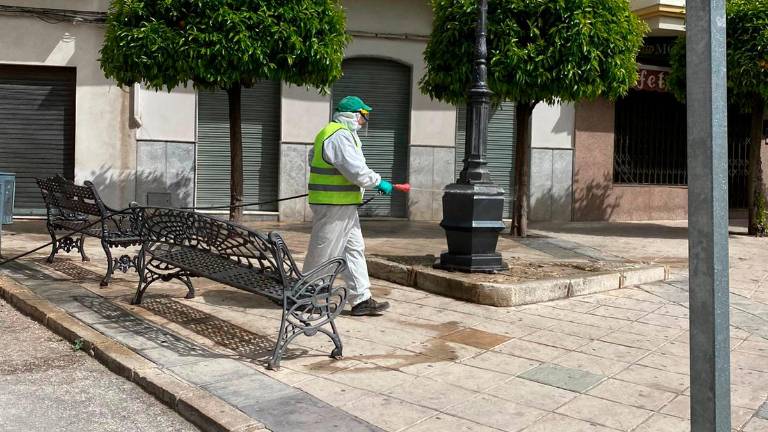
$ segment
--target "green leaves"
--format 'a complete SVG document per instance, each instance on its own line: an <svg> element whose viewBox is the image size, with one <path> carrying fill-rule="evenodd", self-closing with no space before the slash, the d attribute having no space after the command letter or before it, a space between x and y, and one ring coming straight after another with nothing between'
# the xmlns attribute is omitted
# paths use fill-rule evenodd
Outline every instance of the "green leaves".
<svg viewBox="0 0 768 432"><path fill-rule="evenodd" d="M636 57L647 27L631 13L626 0L489 0L488 20L489 84L497 99L523 102L564 100L570 101L601 96L613 99L624 94L636 81ZM420 83L422 91L434 98L456 104L466 102L466 91L472 80L477 0L433 0L434 22L432 35L425 52L425 58L428 65L427 73Z"/></svg>
<svg viewBox="0 0 768 432"><path fill-rule="evenodd" d="M105 75L123 86L140 82L151 88L168 90L191 81L199 88L226 89L237 83L248 85L261 80L278 80L298 85L307 85L321 88L328 87L341 76L341 64L348 37L345 32L345 16L337 0L145 0L112 0L100 62Z"/></svg>
<svg viewBox="0 0 768 432"><path fill-rule="evenodd" d="M727 21L726 29L728 94L731 103L740 107L743 111L749 112L754 95L758 95L768 104L768 0L728 0L726 7ZM681 36L676 43L671 54L672 71L668 83L672 91L679 100L685 101L686 85L685 75L686 61L685 38Z"/></svg>

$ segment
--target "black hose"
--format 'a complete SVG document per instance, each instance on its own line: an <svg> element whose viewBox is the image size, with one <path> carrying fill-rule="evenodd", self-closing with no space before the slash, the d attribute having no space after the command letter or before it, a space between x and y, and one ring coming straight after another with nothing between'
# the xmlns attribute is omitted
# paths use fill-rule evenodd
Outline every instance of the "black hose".
<svg viewBox="0 0 768 432"><path fill-rule="evenodd" d="M239 204L239 205L210 206L202 207L179 207L179 209L190 210L206 210L227 209L244 207L257 206L274 203L306 197L309 195L307 194L302 194L289 197L266 201L260 202Z"/></svg>
<svg viewBox="0 0 768 432"><path fill-rule="evenodd" d="M197 207L181 207L178 209L189 210L202 210L225 209L254 206L262 205L301 198L308 196L308 194L303 194L294 196L261 202L252 203L248 203L232 206L219 206ZM96 220L77 230L71 232L63 237L68 237L74 235L79 234L97 224L102 222L106 219L145 206L133 206ZM0 266L27 256L53 244L53 240L44 245L8 259L0 261ZM365 206L379 195L375 195L361 203L358 207Z"/></svg>
<svg viewBox="0 0 768 432"><path fill-rule="evenodd" d="M69 237L73 235L79 234L97 224L110 217L121 214L129 210L132 210L138 207L132 207L119 211L120 212L113 213L108 216L98 219L79 229L71 232L62 237ZM29 255L53 244L55 241L51 241L41 246L21 254L5 260L0 261L0 267L8 263L19 259Z"/></svg>

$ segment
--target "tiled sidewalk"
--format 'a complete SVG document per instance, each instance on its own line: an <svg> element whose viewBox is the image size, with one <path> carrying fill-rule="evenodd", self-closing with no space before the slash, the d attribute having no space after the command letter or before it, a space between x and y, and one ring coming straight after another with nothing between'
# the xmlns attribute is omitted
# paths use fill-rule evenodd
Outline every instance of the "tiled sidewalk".
<svg viewBox="0 0 768 432"><path fill-rule="evenodd" d="M200 280L197 299L183 300L184 288L171 284L149 289L144 306L135 307L126 304L135 286L135 275L121 276L109 289L99 289L100 260L94 243L88 250L94 252L90 263L62 260L50 267L35 260L31 265L90 292L90 297L110 300L105 304L131 312L143 322L180 336L186 343L231 359L261 377L271 377L287 387L312 395L349 415L387 431L636 431L641 432L688 431L688 378L687 283L684 270L676 271L670 281L555 302L511 308L497 308L466 303L376 280L374 294L393 303L390 313L376 318L341 317L338 322L345 346L345 359L337 362L326 357L332 345L320 337L296 339L297 357L286 359L280 372L267 372L260 362L276 332L278 310L268 302L242 292ZM768 273L760 267L768 253L750 239L735 239L732 243L732 259L736 294L732 296L732 393L734 430L768 431L768 310L761 282ZM589 234L562 232L562 240L578 241L600 252L600 245L622 244L631 255L670 250L669 259L679 259L679 234L650 245L640 237L595 234L596 228ZM208 359L192 354L195 366L185 372L183 363L167 367L169 372L181 378L197 375ZM200 385L232 392L231 376L211 374L211 381ZM389 239L390 244L412 252L414 240ZM16 276L21 283L44 286L29 274ZM136 329L121 328L127 339ZM606 253L619 254L617 248L605 247ZM307 234L296 231L290 238L298 239ZM27 236L26 244L44 239Z"/></svg>

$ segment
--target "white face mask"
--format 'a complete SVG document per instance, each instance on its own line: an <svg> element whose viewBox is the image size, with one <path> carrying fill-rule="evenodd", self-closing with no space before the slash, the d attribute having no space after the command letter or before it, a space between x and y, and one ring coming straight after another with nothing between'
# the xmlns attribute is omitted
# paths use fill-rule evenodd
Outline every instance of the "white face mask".
<svg viewBox="0 0 768 432"><path fill-rule="evenodd" d="M346 112L336 112L333 116L333 121L342 124L354 133L356 133L361 127L358 121L358 113Z"/></svg>

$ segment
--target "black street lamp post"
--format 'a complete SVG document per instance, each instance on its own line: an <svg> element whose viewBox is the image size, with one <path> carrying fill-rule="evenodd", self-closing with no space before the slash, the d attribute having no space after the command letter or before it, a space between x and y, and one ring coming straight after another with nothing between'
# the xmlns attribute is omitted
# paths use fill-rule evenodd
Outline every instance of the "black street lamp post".
<svg viewBox="0 0 768 432"><path fill-rule="evenodd" d="M440 260L435 266L443 269L470 272L493 272L507 268L496 248L499 234L505 227L502 220L504 199L504 190L493 183L487 167L486 151L492 92L487 85L487 0L481 0L476 32L476 54L473 85L469 92L469 102L467 112L467 120L468 130L466 136L464 165L457 182L446 186L443 198L443 219L440 226L446 231L448 251L441 254Z"/></svg>

